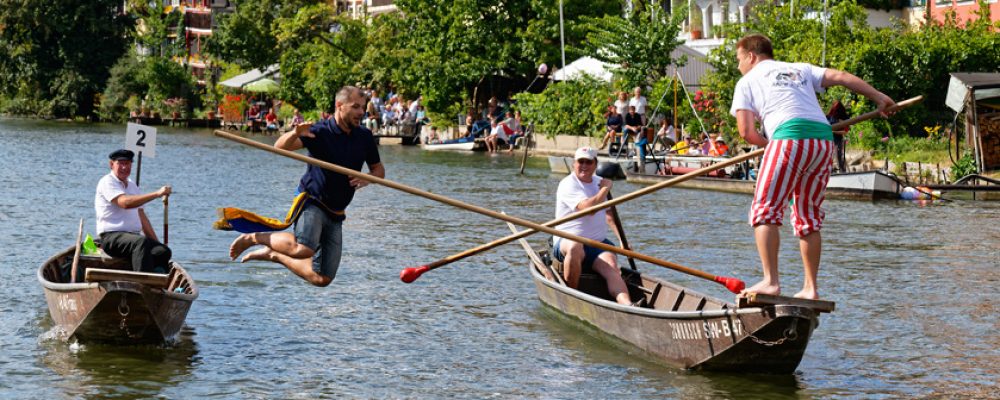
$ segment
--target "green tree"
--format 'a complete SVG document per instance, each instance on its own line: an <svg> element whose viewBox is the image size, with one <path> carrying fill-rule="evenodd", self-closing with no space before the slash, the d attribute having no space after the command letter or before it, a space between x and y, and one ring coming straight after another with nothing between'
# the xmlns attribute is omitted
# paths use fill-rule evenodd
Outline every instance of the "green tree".
<svg viewBox="0 0 1000 400"><path fill-rule="evenodd" d="M682 22L687 14L684 8L670 15L658 5L638 9L624 17L616 15L606 15L600 18L584 17L587 24L587 39L582 45L585 53L605 62L615 66L614 73L619 80L619 87L628 88L639 86L645 87L670 76L671 72L670 67L680 61L672 59L671 52L683 42L678 39Z"/></svg>
<svg viewBox="0 0 1000 400"><path fill-rule="evenodd" d="M96 94L104 88L111 67L124 53L134 25L133 19L120 11L121 1L99 0L80 2L25 0L0 0L0 93L13 100L7 104L7 112L62 117L93 116Z"/></svg>
<svg viewBox="0 0 1000 400"><path fill-rule="evenodd" d="M522 93L515 96L525 121L535 121L537 132L544 132L549 138L562 134L569 135L594 136L603 133L604 120L603 116L609 104L608 95L611 91L611 85L585 75L573 81L558 82L548 86L541 94Z"/></svg>
<svg viewBox="0 0 1000 400"><path fill-rule="evenodd" d="M205 48L205 52L226 61L236 63L245 68L258 68L262 69L279 62L282 52L277 39L277 21L282 18L288 18L294 16L300 8L324 2L318 0L234 0L235 11L230 14L220 15L218 29L215 29Z"/></svg>

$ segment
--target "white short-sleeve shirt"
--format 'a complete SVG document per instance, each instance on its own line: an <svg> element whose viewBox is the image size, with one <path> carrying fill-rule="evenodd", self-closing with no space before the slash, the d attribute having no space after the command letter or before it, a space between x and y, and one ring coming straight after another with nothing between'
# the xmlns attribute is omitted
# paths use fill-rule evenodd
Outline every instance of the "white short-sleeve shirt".
<svg viewBox="0 0 1000 400"><path fill-rule="evenodd" d="M738 110L749 110L757 114L763 126L762 134L766 139L782 124L792 119L799 118L824 123L828 122L815 94L825 92L822 83L826 69L806 63L789 63L772 60L764 60L759 63L738 81L735 89L730 114L735 116Z"/></svg>
<svg viewBox="0 0 1000 400"><path fill-rule="evenodd" d="M636 109L636 113L641 115L645 115L646 111L647 101L645 97L639 96L638 98L632 97L629 101L629 106L634 106Z"/></svg>
<svg viewBox="0 0 1000 400"><path fill-rule="evenodd" d="M497 124L496 126L492 128L491 133L492 134L496 135L497 138L505 141L509 140L503 125L501 124Z"/></svg>
<svg viewBox="0 0 1000 400"><path fill-rule="evenodd" d="M105 232L131 232L138 233L142 231L142 227L138 212L142 207L124 209L111 202L115 198L120 195L137 195L141 193L136 184L129 178L126 184L117 179L112 172L101 178L97 185L95 197L96 225L96 231L98 235Z"/></svg>
<svg viewBox="0 0 1000 400"><path fill-rule="evenodd" d="M590 183L581 182L573 173L561 180L557 190L556 201L556 218L561 218L577 211L577 206L581 201L594 196L599 192L600 188L599 184L602 178L595 175ZM555 229L593 240L602 241L606 238L607 227L606 214L606 208L594 213L556 226Z"/></svg>

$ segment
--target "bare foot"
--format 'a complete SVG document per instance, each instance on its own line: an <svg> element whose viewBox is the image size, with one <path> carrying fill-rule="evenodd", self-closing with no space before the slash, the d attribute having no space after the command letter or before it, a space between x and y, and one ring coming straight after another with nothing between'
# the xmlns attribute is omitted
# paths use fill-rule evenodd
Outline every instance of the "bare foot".
<svg viewBox="0 0 1000 400"><path fill-rule="evenodd" d="M803 289L803 290L795 294L794 297L797 298L807 299L814 300L819 300L819 297L817 291L813 290L809 290Z"/></svg>
<svg viewBox="0 0 1000 400"><path fill-rule="evenodd" d="M254 245L253 237L252 234L242 234L234 240L231 245L229 250L229 254L232 260L234 260L248 248Z"/></svg>
<svg viewBox="0 0 1000 400"><path fill-rule="evenodd" d="M780 285L772 283L768 281L761 281L751 287L747 288L740 293L741 296L745 296L750 293L754 293L772 295L780 295Z"/></svg>
<svg viewBox="0 0 1000 400"><path fill-rule="evenodd" d="M264 247L249 253L241 259L241 262L244 263L251 260L263 260L265 261L270 260L271 248Z"/></svg>

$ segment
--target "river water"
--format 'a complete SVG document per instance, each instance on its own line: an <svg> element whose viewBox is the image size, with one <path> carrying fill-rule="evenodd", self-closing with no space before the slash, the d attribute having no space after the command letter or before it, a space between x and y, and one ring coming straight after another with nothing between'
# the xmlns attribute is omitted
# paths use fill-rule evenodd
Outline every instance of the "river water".
<svg viewBox="0 0 1000 400"><path fill-rule="evenodd" d="M212 230L216 207L235 206L282 218L304 166L299 162L217 138L206 132L161 127L156 138L156 157L143 159L140 185L149 191L167 183L173 186L169 212L170 246L201 288L178 344L162 347L121 347L67 344L48 337L52 324L35 270L47 257L71 244L80 218L86 218L85 231L94 232L93 192L97 180L108 172L106 154L124 144L124 125L92 125L0 119L0 348L0 398L654 398L829 398L994 397L1000 377L1000 320L996 302L1000 279L1000 203L956 202L933 203L828 201L823 265L820 274L821 295L838 303L835 313L824 314L796 374L784 377L697 373L661 366L636 349L606 337L547 308L537 300L523 251L513 243L432 271L409 286L398 281L400 268L428 263L510 233L502 222L375 185L359 191L347 213L343 262L336 280L327 288L313 288L277 264L229 262L226 249L236 234ZM749 227L744 223L749 196L678 189L667 189L619 206L634 249L688 266L753 282L761 275ZM422 152L419 148L387 145L380 148L388 179L536 221L551 220L558 176L550 175L543 157L530 160L525 175L518 175L518 156ZM781 261L786 291L794 293L802 282L799 257L790 229L784 229ZM640 269L716 296L731 298L723 287L658 267L640 265ZM154 226L161 230L163 206L157 201L145 207ZM620 195L639 187L619 181L613 190Z"/></svg>

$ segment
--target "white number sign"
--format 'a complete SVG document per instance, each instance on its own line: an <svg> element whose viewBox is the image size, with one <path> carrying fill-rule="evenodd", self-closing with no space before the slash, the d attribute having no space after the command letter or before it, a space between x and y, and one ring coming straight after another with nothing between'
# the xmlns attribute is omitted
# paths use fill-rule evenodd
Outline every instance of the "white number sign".
<svg viewBox="0 0 1000 400"><path fill-rule="evenodd" d="M126 149L142 154L147 157L155 157L155 147L156 129L152 127L128 122L126 138Z"/></svg>

